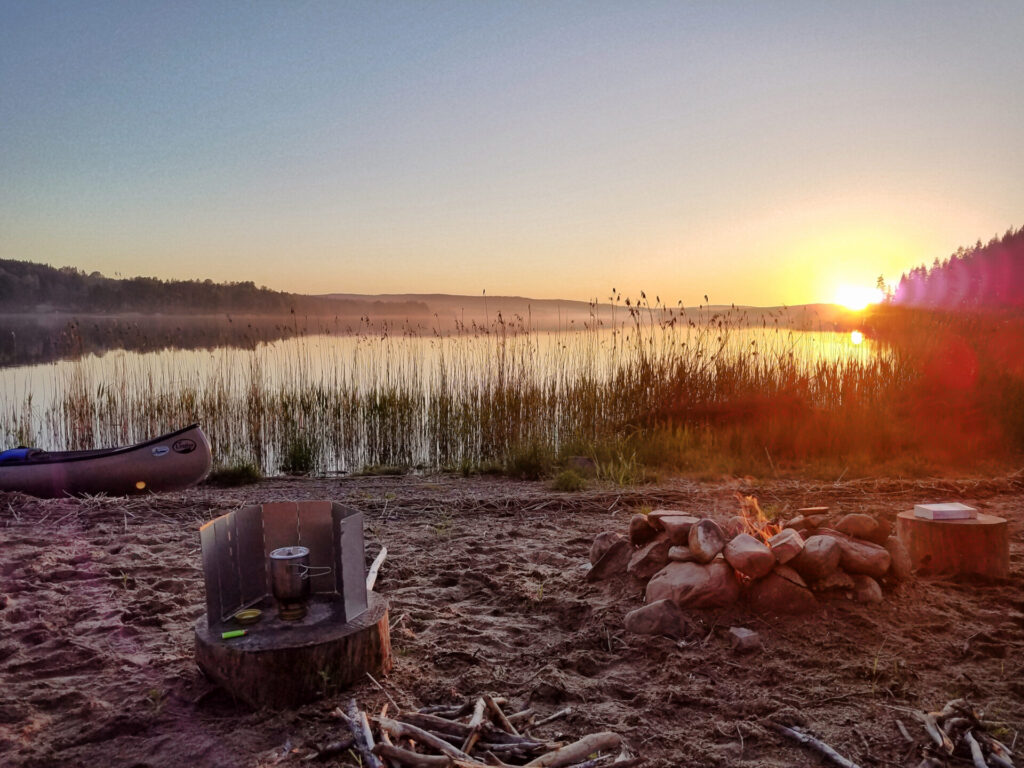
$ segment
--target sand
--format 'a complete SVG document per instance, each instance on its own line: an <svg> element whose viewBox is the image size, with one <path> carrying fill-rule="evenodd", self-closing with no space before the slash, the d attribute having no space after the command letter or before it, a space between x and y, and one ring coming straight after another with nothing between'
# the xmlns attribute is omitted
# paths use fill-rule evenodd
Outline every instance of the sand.
<svg viewBox="0 0 1024 768"><path fill-rule="evenodd" d="M413 708L491 692L544 715L569 705L573 713L539 730L550 739L613 729L654 767L686 764L744 766L818 765L818 758L764 728L766 718L799 723L861 765L916 765L918 752L899 735L897 717L923 742L923 731L902 708L935 709L956 696L967 696L1003 726L1002 736L1024 752L1024 478L1019 475L992 479L926 482L866 481L821 484L793 481L698 483L679 481L630 489L597 486L578 494L555 493L541 483L442 476L327 480L279 479L237 489L203 489L131 499L40 500L0 493L0 764L11 766L174 766L357 765L347 754L308 763L301 759L344 733L330 711L351 696L373 711L388 699L368 680L350 692L285 712L252 712L237 704L202 677L194 662L192 625L204 609L198 531L200 523L247 502L331 498L365 510L368 560L383 543L390 550L376 588L390 599L395 669L380 681L400 707ZM603 529L625 530L631 511L644 503L724 516L734 512L736 489L781 509L823 504L843 512L895 514L922 501L964 501L1011 520L1011 580L989 586L964 579L922 579L887 590L883 605L866 606L839 598L807 618L767 619L745 607L694 613L694 632L682 640L628 635L621 624L625 612L642 604L640 587L624 578L599 584L584 582L590 541ZM753 628L764 637L765 651L741 656L729 649L730 626Z"/></svg>

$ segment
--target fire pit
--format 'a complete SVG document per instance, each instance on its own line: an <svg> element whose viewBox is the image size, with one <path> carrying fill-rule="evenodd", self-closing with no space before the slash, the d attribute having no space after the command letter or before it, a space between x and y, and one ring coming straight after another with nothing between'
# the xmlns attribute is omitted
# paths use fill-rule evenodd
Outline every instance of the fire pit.
<svg viewBox="0 0 1024 768"><path fill-rule="evenodd" d="M883 600L882 584L908 579L912 568L909 554L886 519L858 513L832 517L825 508L807 508L783 524L768 521L754 498L738 495L739 514L723 522L677 510L657 510L631 518L628 534L610 531L599 534L591 550L591 582L624 573L645 584L645 605L625 616L626 628L639 633L684 634L686 622L682 610L725 607L742 600L754 611L772 614L798 614L816 610L821 600L840 595L871 604Z"/></svg>
<svg viewBox="0 0 1024 768"><path fill-rule="evenodd" d="M237 698L255 707L293 707L346 687L370 672L390 669L391 659L387 601L366 587L362 512L330 501L272 503L247 507L215 519L200 528L207 611L195 624L196 660L203 671Z"/></svg>

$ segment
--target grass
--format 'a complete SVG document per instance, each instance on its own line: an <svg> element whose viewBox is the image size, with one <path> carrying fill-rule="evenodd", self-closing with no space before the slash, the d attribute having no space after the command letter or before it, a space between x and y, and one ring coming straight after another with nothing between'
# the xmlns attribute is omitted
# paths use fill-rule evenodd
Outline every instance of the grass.
<svg viewBox="0 0 1024 768"><path fill-rule="evenodd" d="M226 466L248 464L261 473L390 472L409 467L453 470L468 475L498 471L525 480L556 477L570 455L591 457L600 479L622 485L644 483L667 471L706 479L730 475L772 476L798 472L831 480L881 471L911 475L1012 461L1024 451L1024 326L1020 317L956 316L882 308L864 319L867 335L877 340L871 351L852 347L838 335L811 337L787 331L779 317L752 331L741 313L681 312L663 305L617 301L613 317L595 315L585 329L557 334L531 332L528 322L496 320L489 326L442 336L409 327L347 337L303 337L272 347L155 356L111 355L58 366L48 394L5 389L0 396L0 429L7 444L34 444L53 450L128 444L198 420L212 441L215 458Z"/></svg>
<svg viewBox="0 0 1024 768"><path fill-rule="evenodd" d="M258 483L262 478L262 473L253 461L241 461L227 466L221 466L212 470L206 481L209 484L222 487L232 487Z"/></svg>

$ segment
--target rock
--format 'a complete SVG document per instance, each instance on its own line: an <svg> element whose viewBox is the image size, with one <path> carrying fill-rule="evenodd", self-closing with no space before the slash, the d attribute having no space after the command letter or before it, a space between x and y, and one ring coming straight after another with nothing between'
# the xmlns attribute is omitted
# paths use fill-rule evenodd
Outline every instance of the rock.
<svg viewBox="0 0 1024 768"><path fill-rule="evenodd" d="M790 528L786 528L769 538L768 545L776 560L779 564L784 564L790 561L794 558L803 550L804 544L803 538L798 531Z"/></svg>
<svg viewBox="0 0 1024 768"><path fill-rule="evenodd" d="M659 508L650 512L647 516L653 525L660 530L664 530L660 522L663 517L694 517L688 513L681 510L674 510Z"/></svg>
<svg viewBox="0 0 1024 768"><path fill-rule="evenodd" d="M595 564L586 576L587 581L594 581L611 577L616 575L625 574L634 550L624 536L613 543Z"/></svg>
<svg viewBox="0 0 1024 768"><path fill-rule="evenodd" d="M690 626L690 621L676 603L670 599L663 599L645 605L630 612L625 616L624 623L626 629L634 634L667 635L674 637L682 637L686 635Z"/></svg>
<svg viewBox="0 0 1024 768"><path fill-rule="evenodd" d="M864 541L842 537L834 537L839 544L841 553L840 566L850 574L862 574L878 578L882 577L889 569L891 562L891 557L888 551L883 547Z"/></svg>
<svg viewBox="0 0 1024 768"><path fill-rule="evenodd" d="M582 477L587 478L596 478L597 474L597 464L592 458L584 456L571 456L566 463L566 468L573 470Z"/></svg>
<svg viewBox="0 0 1024 768"><path fill-rule="evenodd" d="M647 602L654 602L664 599L672 599L679 607L700 608L722 607L732 604L738 599L740 592L739 584L732 567L723 561L705 565L689 562L685 563L671 562L651 579L647 586L646 595Z"/></svg>
<svg viewBox="0 0 1024 768"><path fill-rule="evenodd" d="M669 549L668 558L670 561L681 562L695 562L695 556L689 548L688 546L673 546Z"/></svg>
<svg viewBox="0 0 1024 768"><path fill-rule="evenodd" d="M889 521L883 518L876 517L877 528L866 540L879 545L884 546L886 541L893 532L893 524Z"/></svg>
<svg viewBox="0 0 1024 768"><path fill-rule="evenodd" d="M852 577L854 584L854 592L855 598L858 602L870 604L882 603L883 599L883 594L880 586L877 581L869 576L861 574L857 574Z"/></svg>
<svg viewBox="0 0 1024 768"><path fill-rule="evenodd" d="M746 518L738 515L732 517L722 526L723 532L729 540L741 534L748 532L748 526Z"/></svg>
<svg viewBox="0 0 1024 768"><path fill-rule="evenodd" d="M754 609L760 612L772 614L797 614L808 613L816 610L818 603L810 589L796 571L785 565L778 565L769 575L751 584L747 591L747 599Z"/></svg>
<svg viewBox="0 0 1024 768"><path fill-rule="evenodd" d="M740 653L744 653L762 649L761 639L757 632L741 627L731 627L729 631L731 638L732 649Z"/></svg>
<svg viewBox="0 0 1024 768"><path fill-rule="evenodd" d="M673 544L680 545L688 545L690 532L693 526L700 522L700 518L683 515L674 515L672 516L662 516L659 520L664 529L668 534Z"/></svg>
<svg viewBox="0 0 1024 768"><path fill-rule="evenodd" d="M908 551L904 544L897 537L890 537L884 542L885 549L889 552L891 559L889 574L898 581L905 581L912 578L913 572L912 561Z"/></svg>
<svg viewBox="0 0 1024 768"><path fill-rule="evenodd" d="M812 583L812 590L817 591L842 590L850 590L854 588L855 584L852 576L840 569L838 569L824 578Z"/></svg>
<svg viewBox="0 0 1024 768"><path fill-rule="evenodd" d="M694 554L697 561L705 563L709 562L725 548L725 537L720 527L715 521L705 518L692 525L689 531L688 541L689 547Z"/></svg>
<svg viewBox="0 0 1024 768"><path fill-rule="evenodd" d="M606 531L599 534L595 539L590 550L590 559L591 565L595 565L614 543L626 538L622 533L610 531Z"/></svg>
<svg viewBox="0 0 1024 768"><path fill-rule="evenodd" d="M633 553L627 568L629 574L640 580L647 580L666 565L669 561L668 553L671 546L670 540L664 535L652 541Z"/></svg>
<svg viewBox="0 0 1024 768"><path fill-rule="evenodd" d="M629 528L629 539L631 544L638 547L646 544L657 536L658 531L648 519L646 515L641 514L637 514L630 519Z"/></svg>
<svg viewBox="0 0 1024 768"><path fill-rule="evenodd" d="M770 573L777 562L769 547L751 535L743 533L733 538L724 546L724 558L737 572L751 579L758 579Z"/></svg>
<svg viewBox="0 0 1024 768"><path fill-rule="evenodd" d="M793 568L807 581L819 581L837 570L841 557L841 550L837 541L832 537L821 535L814 535L807 539L802 550L789 564Z"/></svg>
<svg viewBox="0 0 1024 768"><path fill-rule="evenodd" d="M796 517L792 518L784 523L784 528L786 528L801 531L806 529L806 518L802 515L797 515Z"/></svg>
<svg viewBox="0 0 1024 768"><path fill-rule="evenodd" d="M852 537L867 540L878 530L878 523L876 519L869 515L856 513L846 515L839 520L834 527L838 531Z"/></svg>

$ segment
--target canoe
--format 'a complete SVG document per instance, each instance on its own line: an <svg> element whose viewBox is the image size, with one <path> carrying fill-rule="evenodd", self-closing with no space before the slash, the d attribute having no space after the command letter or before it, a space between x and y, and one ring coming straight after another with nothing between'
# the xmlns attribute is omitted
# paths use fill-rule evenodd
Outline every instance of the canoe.
<svg viewBox="0 0 1024 768"><path fill-rule="evenodd" d="M0 453L0 491L17 491L44 498L51 498L87 494L123 495L184 489L201 481L210 472L212 460L209 441L197 424L136 445L85 451L47 452L34 449L17 449Z"/></svg>

